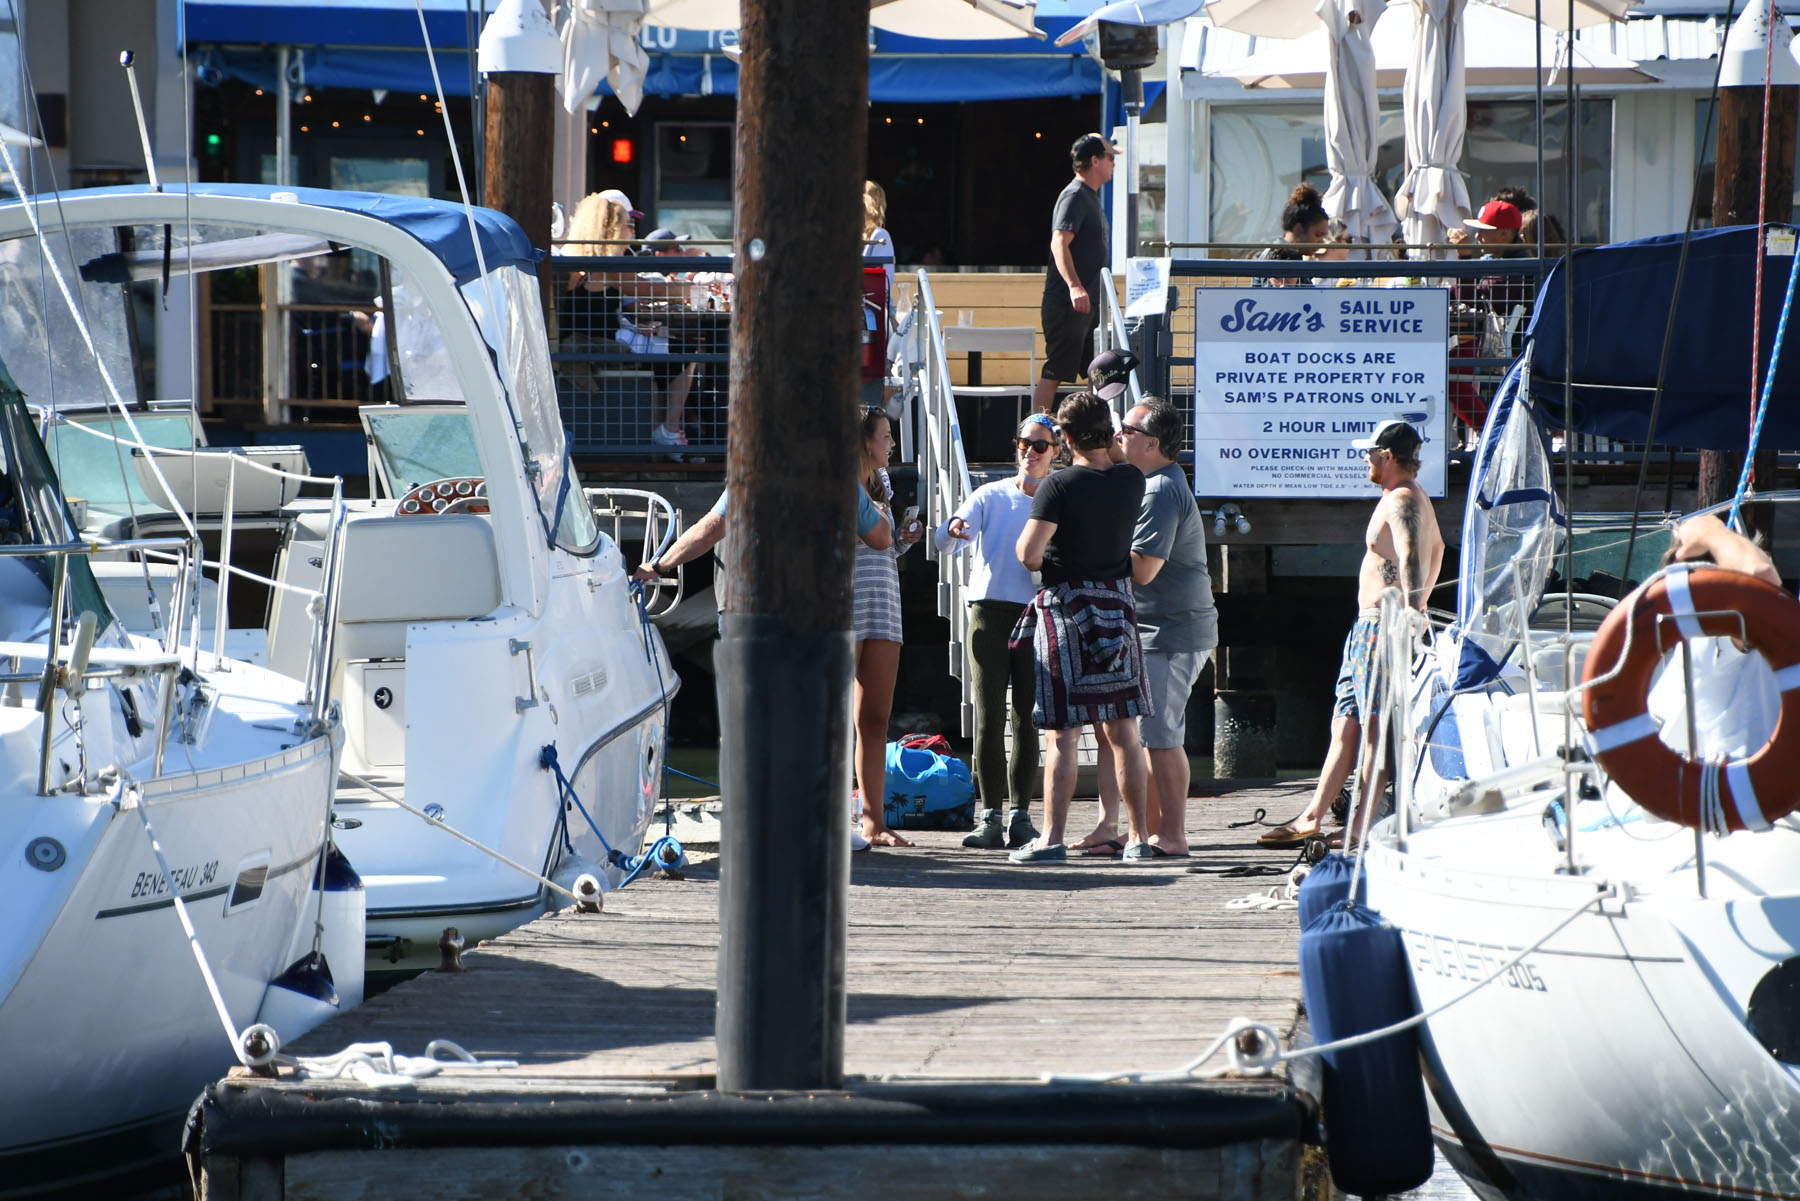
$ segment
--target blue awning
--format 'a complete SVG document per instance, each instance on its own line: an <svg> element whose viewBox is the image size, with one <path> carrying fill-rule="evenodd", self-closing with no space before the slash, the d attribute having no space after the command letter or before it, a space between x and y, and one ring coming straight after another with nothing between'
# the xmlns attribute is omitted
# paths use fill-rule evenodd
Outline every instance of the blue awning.
<svg viewBox="0 0 1800 1201"><path fill-rule="evenodd" d="M1546 424L1638 443L1646 440L1666 328L1674 340L1653 440L1660 446L1741 450L1747 445L1751 388L1750 366L1756 267L1761 246L1755 226L1695 231L1682 268L1682 235L1675 234L1574 251L1573 258L1573 411L1564 418L1565 331L1567 258L1554 267L1540 292L1529 333L1533 341L1531 392ZM1800 320L1789 325L1779 359L1761 449L1800 449ZM1796 267L1792 226L1776 226L1771 237L1787 241L1771 246L1762 259L1760 371L1766 372L1791 271ZM1682 277L1676 320L1668 325L1678 269Z"/></svg>
<svg viewBox="0 0 1800 1201"><path fill-rule="evenodd" d="M275 45L295 46L292 81L298 86L433 93L434 87L412 0L187 0L184 32L187 45L224 76L272 90L276 85ZM938 103L1099 95L1102 85L1102 69L1079 48L1058 48L1050 43L1077 18L1061 15L1038 20L1051 38L963 42L932 41L874 31L870 73L870 100L885 103ZM722 50L736 41L734 31L687 31L646 27L640 41L652 53L645 94L660 96L736 95L737 66ZM468 25L462 0L425 0L426 19L446 95L469 95Z"/></svg>

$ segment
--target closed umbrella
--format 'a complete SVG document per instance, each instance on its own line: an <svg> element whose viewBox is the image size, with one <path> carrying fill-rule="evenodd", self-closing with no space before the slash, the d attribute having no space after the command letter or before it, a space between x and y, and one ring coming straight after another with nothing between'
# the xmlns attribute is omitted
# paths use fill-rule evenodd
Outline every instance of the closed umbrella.
<svg viewBox="0 0 1800 1201"><path fill-rule="evenodd" d="M1386 0L1319 0L1318 14L1328 40L1323 113L1327 162L1332 178L1324 198L1326 212L1344 221L1351 239L1372 243L1389 243L1399 221L1374 180L1380 143L1375 51L1370 43L1374 26L1386 8Z"/></svg>
<svg viewBox="0 0 1800 1201"><path fill-rule="evenodd" d="M605 78L628 113L635 114L643 98L643 86L649 59L638 38L647 0L568 0L564 8L564 24L560 32L564 50L563 68L560 79L561 98L566 112L574 113L594 94L600 81Z"/></svg>
<svg viewBox="0 0 1800 1201"><path fill-rule="evenodd" d="M1407 171L1396 193L1395 208L1404 223L1406 240L1411 244L1444 243L1447 229L1459 223L1471 211L1467 185L1460 167L1467 130L1463 12L1467 0L1410 0L1417 8L1417 33L1402 96ZM1433 252L1434 258L1451 252Z"/></svg>

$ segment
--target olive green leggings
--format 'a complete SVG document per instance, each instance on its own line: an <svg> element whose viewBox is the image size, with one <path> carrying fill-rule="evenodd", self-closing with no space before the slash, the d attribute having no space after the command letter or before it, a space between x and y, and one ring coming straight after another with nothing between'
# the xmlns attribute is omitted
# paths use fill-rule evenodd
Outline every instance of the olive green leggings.
<svg viewBox="0 0 1800 1201"><path fill-rule="evenodd" d="M995 599L971 602L967 653L976 705L974 745L976 775L984 808L999 809L1001 797L1009 797L1011 809L1027 810L1039 777L1039 737L1032 716L1035 682L1035 659L1030 645L1015 650L1008 646L1010 634L1025 606ZM1009 762L1005 742L1005 711L1009 682L1012 690L1013 746Z"/></svg>

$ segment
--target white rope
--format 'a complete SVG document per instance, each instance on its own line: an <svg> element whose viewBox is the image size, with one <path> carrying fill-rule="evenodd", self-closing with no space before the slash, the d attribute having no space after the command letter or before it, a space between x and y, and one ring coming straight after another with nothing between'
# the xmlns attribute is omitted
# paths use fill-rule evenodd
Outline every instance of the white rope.
<svg viewBox="0 0 1800 1201"><path fill-rule="evenodd" d="M440 820L410 805L400 797L346 770L340 769L340 775L358 786L368 789L379 797L418 817L435 828L443 830L475 849L484 853L569 899L578 905L583 903L583 899L567 888L489 847Z"/></svg>
<svg viewBox="0 0 1800 1201"><path fill-rule="evenodd" d="M348 1080L375 1088L395 1088L408 1087L448 1069L468 1069L489 1070L519 1066L517 1060L479 1060L451 1040L437 1039L429 1042L422 1057L396 1055L388 1042L355 1043L330 1056L276 1056L273 1062L293 1070L298 1078L308 1080ZM440 1052L449 1054L450 1058L439 1058Z"/></svg>
<svg viewBox="0 0 1800 1201"><path fill-rule="evenodd" d="M1300 886L1311 870L1308 864L1300 864L1293 869L1284 885L1274 886L1224 902L1223 908L1229 911L1271 911L1295 909Z"/></svg>
<svg viewBox="0 0 1800 1201"><path fill-rule="evenodd" d="M1563 916L1553 927L1481 980L1432 1009L1378 1029L1327 1043L1282 1051L1280 1037L1267 1026L1238 1017L1198 1055L1174 1071L1119 1071L1108 1073L1068 1075L1045 1073L1040 1078L1043 1083L1155 1083L1212 1078L1227 1074L1266 1075L1281 1063L1357 1047L1413 1028L1450 1009L1511 970L1584 913L1612 893L1610 889L1596 893ZM1221 1050L1230 1047L1227 1066L1203 1072L1203 1066ZM1258 1036L1248 1040L1239 1036L1250 1031Z"/></svg>

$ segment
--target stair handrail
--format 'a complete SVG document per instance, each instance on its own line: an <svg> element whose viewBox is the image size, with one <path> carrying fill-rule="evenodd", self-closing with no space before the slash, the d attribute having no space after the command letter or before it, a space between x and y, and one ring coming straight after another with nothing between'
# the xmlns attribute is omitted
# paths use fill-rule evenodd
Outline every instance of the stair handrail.
<svg viewBox="0 0 1800 1201"><path fill-rule="evenodd" d="M949 621L948 670L961 686L960 726L965 736L973 736L974 710L973 682L964 665L968 628L969 556L962 554L941 555L935 543L935 530L963 505L973 490L939 317L927 270L917 270L917 287L910 336L919 339L917 356L908 355L909 364L917 362L919 508L930 536L925 539L927 557L938 565L938 613Z"/></svg>

